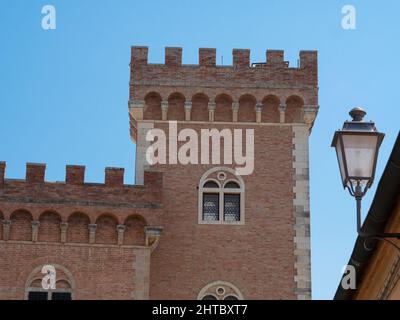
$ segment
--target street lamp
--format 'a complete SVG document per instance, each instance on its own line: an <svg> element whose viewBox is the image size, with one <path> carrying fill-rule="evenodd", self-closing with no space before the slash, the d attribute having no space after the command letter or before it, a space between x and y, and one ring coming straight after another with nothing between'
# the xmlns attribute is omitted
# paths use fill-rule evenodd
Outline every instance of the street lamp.
<svg viewBox="0 0 400 320"><path fill-rule="evenodd" d="M363 119L366 113L363 109L357 107L352 109L349 113L352 118L352 121L345 121L342 129L335 132L331 146L335 148L337 155L343 187L348 189L351 195L356 198L357 210L357 231L359 235L365 238L400 238L400 233L367 234L361 231L361 202L363 197L371 186L373 182L374 178L378 154L380 146L385 135L377 131L374 122L365 122Z"/></svg>

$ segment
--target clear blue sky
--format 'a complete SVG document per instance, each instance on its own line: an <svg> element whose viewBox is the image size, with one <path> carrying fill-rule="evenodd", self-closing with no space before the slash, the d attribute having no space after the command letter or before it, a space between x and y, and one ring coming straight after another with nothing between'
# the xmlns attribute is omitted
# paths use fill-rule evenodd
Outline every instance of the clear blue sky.
<svg viewBox="0 0 400 320"><path fill-rule="evenodd" d="M151 62L163 62L164 46L183 46L183 63L198 63L197 51L199 47L216 47L218 58L224 55L224 64L231 64L231 48L250 48L252 62L264 61L266 49L285 49L285 59L295 66L299 50L318 49L319 56L320 111L310 139L311 160L312 281L314 299L332 299L339 281L342 267L347 263L356 238L354 201L341 187L334 150L329 147L333 132L341 126L351 107L361 105L368 111L367 117L376 121L378 129L386 133L376 174L380 177L398 132L400 113L399 104L400 46L399 1L314 1L310 0L210 1L160 1L52 0L42 1L2 0L0 5L0 160L7 160L7 178L24 178L26 162L44 162L48 164L46 178L51 181L64 181L65 164L86 164L88 181L102 182L106 165L126 167L125 179L129 184L134 182L134 147L129 138L128 115L127 107L130 52L130 45L146 45L150 47L149 58ZM55 5L57 12L57 30L44 31L41 27L41 7L47 4ZM341 7L346 4L353 4L357 11L357 30L346 31L341 28ZM376 187L377 182L364 201L364 212L368 208Z"/></svg>

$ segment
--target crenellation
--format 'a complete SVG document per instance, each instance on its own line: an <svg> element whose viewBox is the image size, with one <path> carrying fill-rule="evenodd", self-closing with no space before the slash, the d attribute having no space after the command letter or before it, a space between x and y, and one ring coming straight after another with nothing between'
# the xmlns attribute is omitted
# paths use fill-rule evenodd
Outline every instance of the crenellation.
<svg viewBox="0 0 400 320"><path fill-rule="evenodd" d="M232 53L233 61L233 65L229 66L216 66L216 48L199 48L199 61L198 65L192 65L182 64L182 48L170 47L165 48L165 63L148 63L147 59L148 55L148 48L133 46L131 52L131 85L136 84L156 87L158 85L174 82L174 85L180 85L183 81L186 85L218 85L220 81L227 81L223 84L220 83L220 88L224 87L231 82L231 85L280 87L279 85L294 87L292 86L296 85L303 87L307 85L313 86L317 85L317 80L315 76L317 72L317 51L300 51L300 66L290 69L288 64L284 59L284 50L267 50L266 55L266 61L257 63L252 66L250 64L250 49L233 49ZM212 67L204 70L203 66ZM179 68L179 73L176 72L176 68ZM275 70L279 66L279 71ZM312 76L309 78L311 70ZM135 98L131 95L132 100Z"/></svg>
<svg viewBox="0 0 400 320"><path fill-rule="evenodd" d="M131 49L131 65L147 65L148 61L148 47L140 46L132 46Z"/></svg>
<svg viewBox="0 0 400 320"><path fill-rule="evenodd" d="M46 164L40 163L27 163L26 166L26 181L29 183L44 183L45 179L45 176Z"/></svg>
<svg viewBox="0 0 400 320"><path fill-rule="evenodd" d="M284 61L284 51L282 50L267 50L266 53L266 61L267 65L286 66L288 66L288 63Z"/></svg>
<svg viewBox="0 0 400 320"><path fill-rule="evenodd" d="M199 66L203 66L208 67L216 66L216 49L214 48L200 48L199 51Z"/></svg>
<svg viewBox="0 0 400 320"><path fill-rule="evenodd" d="M66 168L66 184L71 184L80 185L84 184L85 170L85 166L75 165L67 165Z"/></svg>
<svg viewBox="0 0 400 320"><path fill-rule="evenodd" d="M66 165L65 178L65 182L51 182L45 180L45 176L46 164L42 163L26 163L26 178L21 180L21 179L4 178L5 174L6 162L0 160L0 183L3 181L2 189L0 193L0 198L8 193L8 187L16 186L21 187L26 186L26 190L32 190L28 185L32 183L38 183L43 184L43 188L48 188L48 191L53 190L60 190L60 196L62 196L63 190L76 190L71 188L80 187L88 192L86 196L91 194L90 190L109 187L121 187L133 190L140 190L143 186L124 184L124 168L109 167L105 168L105 176L104 183L93 183L85 181L85 166L81 165ZM162 185L162 173L154 170L144 172L145 180L144 187L152 188L156 190L160 189ZM84 192L77 197L85 197ZM52 195L56 196L56 192Z"/></svg>
<svg viewBox="0 0 400 320"><path fill-rule="evenodd" d="M182 65L182 48L174 47L166 47L165 50L165 65L168 66L178 66Z"/></svg>
<svg viewBox="0 0 400 320"><path fill-rule="evenodd" d="M250 66L250 50L248 49L233 49L232 53L233 59L233 66L235 69L240 68L249 68Z"/></svg>
<svg viewBox="0 0 400 320"><path fill-rule="evenodd" d="M105 168L105 185L109 187L123 187L124 183L124 168L116 168L109 167Z"/></svg>
<svg viewBox="0 0 400 320"><path fill-rule="evenodd" d="M305 123L311 129L313 125L318 104L317 51L300 51L300 67L290 68L285 60L283 50L266 50L266 61L250 65L250 49L233 49L233 66L215 66L216 48L199 48L199 65L182 65L182 48L165 47L165 64L153 64L147 62L147 47L132 47L132 57L130 87L129 110L131 117L131 137L135 142L137 137L137 125L134 121L149 120L207 121L214 122L220 122L224 119L231 122L253 122L257 124L270 123ZM234 115L221 117L218 110L209 109L208 119L205 119L202 103L197 103L193 109L181 108L168 111L169 105L177 103L167 98L173 96L178 98L178 104L187 106L189 102L194 101L199 94L206 96L210 104L215 103L217 98L222 95L226 96L235 105L239 102L239 110L235 109L232 113L238 113L239 119ZM242 96L247 96L261 107L253 115L244 117L240 116L247 113L242 107L247 110L249 106L241 105L240 100ZM276 102L271 103L271 96ZM265 100L270 101L264 105ZM289 106L284 108L278 106Z"/></svg>

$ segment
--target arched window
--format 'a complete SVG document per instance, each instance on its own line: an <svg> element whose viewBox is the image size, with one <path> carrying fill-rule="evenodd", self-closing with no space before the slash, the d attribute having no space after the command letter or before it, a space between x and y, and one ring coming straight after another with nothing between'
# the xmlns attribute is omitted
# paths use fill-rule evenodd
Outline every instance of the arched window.
<svg viewBox="0 0 400 320"><path fill-rule="evenodd" d="M197 299L200 300L244 300L243 296L237 287L231 283L223 281L215 281L205 286L199 293Z"/></svg>
<svg viewBox="0 0 400 320"><path fill-rule="evenodd" d="M64 267L60 265L56 264L48 264L39 266L33 270L28 279L26 283L26 300L73 300L73 290L75 287L74 280L71 273ZM54 277L54 288L44 288L42 282L44 277L49 275ZM47 271L47 274L42 272Z"/></svg>
<svg viewBox="0 0 400 320"><path fill-rule="evenodd" d="M207 171L200 180L199 191L199 223L204 224L244 224L244 184L242 178L235 175L234 169L217 167Z"/></svg>

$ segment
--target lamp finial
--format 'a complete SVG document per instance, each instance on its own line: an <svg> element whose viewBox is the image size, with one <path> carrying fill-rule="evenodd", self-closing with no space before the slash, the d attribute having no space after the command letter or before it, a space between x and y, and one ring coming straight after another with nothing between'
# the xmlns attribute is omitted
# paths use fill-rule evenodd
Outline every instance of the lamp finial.
<svg viewBox="0 0 400 320"><path fill-rule="evenodd" d="M349 115L352 117L352 121L362 122L365 115L366 115L366 111L359 107L354 107L349 113Z"/></svg>

